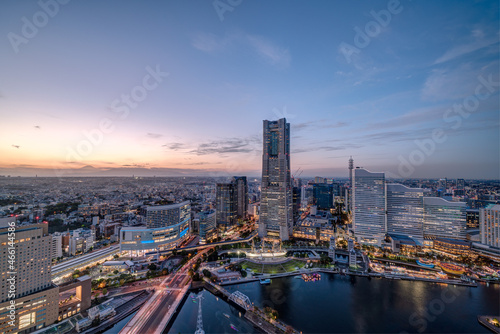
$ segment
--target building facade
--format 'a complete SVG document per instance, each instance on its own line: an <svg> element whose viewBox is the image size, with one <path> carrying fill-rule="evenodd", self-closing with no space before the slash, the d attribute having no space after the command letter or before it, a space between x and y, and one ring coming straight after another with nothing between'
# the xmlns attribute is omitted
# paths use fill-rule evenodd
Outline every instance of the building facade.
<svg viewBox="0 0 500 334"><path fill-rule="evenodd" d="M236 219L236 206L234 202L235 198L235 188L233 183L217 183L216 188L216 215L217 225L221 227L228 227L235 223Z"/></svg>
<svg viewBox="0 0 500 334"><path fill-rule="evenodd" d="M204 244L213 240L217 237L216 214L216 210L207 210L197 214L198 224L198 228L200 240L200 244Z"/></svg>
<svg viewBox="0 0 500 334"><path fill-rule="evenodd" d="M23 226L16 226L14 230L7 228L0 229L0 255L1 259L0 266L0 277L2 284L0 299L0 333L28 333L54 323L58 317L59 288L52 284L51 276L52 244L52 237L48 233L48 224L34 224ZM9 261L9 255L14 255L14 261ZM8 233L15 233L14 239L10 239L13 235Z"/></svg>
<svg viewBox="0 0 500 334"><path fill-rule="evenodd" d="M185 202L175 204L160 206L152 206L146 208L146 216L147 228L131 228L125 227L120 230L120 251L129 251L132 255L139 256L150 251L168 249L175 247L190 236L191 218L191 208L190 201L183 201Z"/></svg>
<svg viewBox="0 0 500 334"><path fill-rule="evenodd" d="M183 202L174 204L158 206L148 206L146 209L146 222L148 228L157 228L168 227L181 224L188 222L190 223L191 215L191 208L190 201L185 201Z"/></svg>
<svg viewBox="0 0 500 334"><path fill-rule="evenodd" d="M273 238L281 240L288 240L293 232L292 228L293 224L293 209L290 164L290 124L286 122L285 117L276 121L263 120L263 143L261 197L261 208L259 226L259 236Z"/></svg>
<svg viewBox="0 0 500 334"><path fill-rule="evenodd" d="M432 239L440 237L462 240L466 240L466 202L452 202L439 197L424 197L424 236Z"/></svg>
<svg viewBox="0 0 500 334"><path fill-rule="evenodd" d="M490 205L485 208L480 209L480 233L481 243L493 247L500 248L500 205L496 204L497 205Z"/></svg>
<svg viewBox="0 0 500 334"><path fill-rule="evenodd" d="M354 209L352 215L352 222L353 228L356 238L359 243L381 245L382 241L385 237L386 229L386 196L385 173L373 173L361 168L354 169L353 181L354 185L353 194L353 201Z"/></svg>
<svg viewBox="0 0 500 334"><path fill-rule="evenodd" d="M423 201L424 197L424 190L420 188L410 188L400 184L387 184L387 233L406 236L422 243L424 238L423 234L424 214L424 205Z"/></svg>

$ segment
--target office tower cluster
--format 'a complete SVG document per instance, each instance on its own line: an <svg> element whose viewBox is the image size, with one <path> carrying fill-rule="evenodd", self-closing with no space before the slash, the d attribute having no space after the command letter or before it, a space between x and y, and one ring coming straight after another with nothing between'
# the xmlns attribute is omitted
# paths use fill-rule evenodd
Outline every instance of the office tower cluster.
<svg viewBox="0 0 500 334"><path fill-rule="evenodd" d="M263 120L263 143L262 166L261 201L259 229L259 236L273 239L284 240L288 240L292 234L293 218L293 204L290 165L290 124L286 122L285 117L276 121Z"/></svg>
<svg viewBox="0 0 500 334"><path fill-rule="evenodd" d="M231 178L230 182L224 183L217 183L216 188L216 217L217 225L222 228L227 228L235 224L240 219L246 219L248 212L248 187L247 178L244 176L235 176Z"/></svg>
<svg viewBox="0 0 500 334"><path fill-rule="evenodd" d="M407 237L419 244L425 243L425 239L447 238L462 240L466 240L466 203L449 201L443 198L426 196L426 190L419 188L412 188L399 184L386 184L385 173L375 173L359 167L354 169L352 180L353 185L352 192L352 218L353 230L359 243L380 245L387 235L397 237ZM444 186L444 180L440 180Z"/></svg>

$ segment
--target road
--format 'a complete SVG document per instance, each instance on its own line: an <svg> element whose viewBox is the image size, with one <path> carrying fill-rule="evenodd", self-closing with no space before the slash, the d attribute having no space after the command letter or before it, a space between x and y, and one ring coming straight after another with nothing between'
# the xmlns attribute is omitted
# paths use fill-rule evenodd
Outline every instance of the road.
<svg viewBox="0 0 500 334"><path fill-rule="evenodd" d="M161 332L164 328L158 328L163 321L176 301L177 298L180 298L181 291L190 281L188 271L193 265L199 257L209 251L209 249L204 249L190 259L178 272L168 275L157 288L155 293L151 298L127 324L119 334L136 334Z"/></svg>

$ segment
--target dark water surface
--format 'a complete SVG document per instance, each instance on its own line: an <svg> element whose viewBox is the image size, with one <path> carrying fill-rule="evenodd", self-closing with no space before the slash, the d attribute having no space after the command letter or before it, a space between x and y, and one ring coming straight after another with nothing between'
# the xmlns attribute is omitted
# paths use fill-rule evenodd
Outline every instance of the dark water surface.
<svg viewBox="0 0 500 334"><path fill-rule="evenodd" d="M480 285L476 288L410 281L321 274L321 280L316 282L308 282L292 277L273 279L271 285L262 285L258 282L226 286L229 291L238 290L245 294L259 307L270 306L278 311L280 319L303 333L486 333L490 332L478 323L476 315L500 315L500 285ZM236 309L207 292L203 291L204 298L202 308L204 329L206 333L238 333L230 327L231 322L242 333L254 332L253 327L240 317ZM173 333L195 333L198 305L189 296L168 332ZM223 313L230 315L230 319L226 318Z"/></svg>

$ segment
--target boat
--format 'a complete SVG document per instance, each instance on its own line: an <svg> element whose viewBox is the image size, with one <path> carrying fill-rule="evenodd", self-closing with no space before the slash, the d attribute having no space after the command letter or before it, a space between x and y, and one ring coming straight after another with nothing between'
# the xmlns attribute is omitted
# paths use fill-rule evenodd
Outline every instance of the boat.
<svg viewBox="0 0 500 334"><path fill-rule="evenodd" d="M238 328L233 324L231 322L230 326L232 329L238 332L239 332Z"/></svg>
<svg viewBox="0 0 500 334"><path fill-rule="evenodd" d="M466 270L462 267L454 264L448 263L440 263L439 265L444 272L455 275L462 275L465 271Z"/></svg>
<svg viewBox="0 0 500 334"><path fill-rule="evenodd" d="M419 259L415 261L418 265L427 268L434 268L435 266L432 262L431 260L427 260L420 258Z"/></svg>
<svg viewBox="0 0 500 334"><path fill-rule="evenodd" d="M271 282L271 280L269 279L260 279L260 284L264 285L272 283Z"/></svg>
<svg viewBox="0 0 500 334"><path fill-rule="evenodd" d="M224 316L229 319L230 317L227 313L223 313Z"/></svg>

